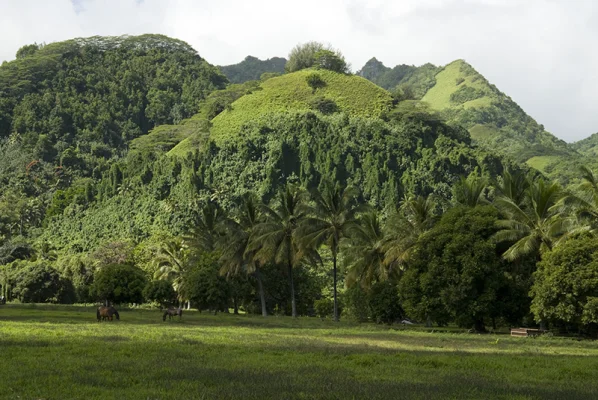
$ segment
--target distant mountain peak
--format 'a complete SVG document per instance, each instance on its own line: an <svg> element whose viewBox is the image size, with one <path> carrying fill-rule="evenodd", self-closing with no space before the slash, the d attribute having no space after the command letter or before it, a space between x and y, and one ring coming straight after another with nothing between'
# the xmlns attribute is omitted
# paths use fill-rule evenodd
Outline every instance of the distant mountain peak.
<svg viewBox="0 0 598 400"><path fill-rule="evenodd" d="M273 57L265 60L261 60L255 56L248 55L243 61L237 64L219 67L223 74L228 78L231 83L243 83L252 80L259 80L262 74L267 73L284 73L284 67L287 61L285 58L277 57Z"/></svg>

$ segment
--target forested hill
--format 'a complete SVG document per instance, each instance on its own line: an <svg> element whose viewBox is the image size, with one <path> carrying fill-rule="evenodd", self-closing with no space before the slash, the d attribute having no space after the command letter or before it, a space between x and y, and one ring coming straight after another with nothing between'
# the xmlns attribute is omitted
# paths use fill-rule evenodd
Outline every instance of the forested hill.
<svg viewBox="0 0 598 400"><path fill-rule="evenodd" d="M400 100L407 99L421 100L438 112L448 124L464 126L470 133L474 142L491 151L495 151L520 163L526 163L551 177L567 183L576 178L576 171L581 164L594 162L575 150L583 145L571 146L549 133L510 98L493 85L470 65L462 60L457 60L443 67L438 67L428 64L418 67L406 65L398 65L391 69L374 58L365 64L358 74L389 90Z"/></svg>
<svg viewBox="0 0 598 400"><path fill-rule="evenodd" d="M228 78L231 83L244 83L253 80L259 80L263 74L267 73L274 74L282 74L285 72L284 68L287 60L285 58L275 57L265 60L259 60L258 58L251 56L247 56L243 61L237 64L219 67L222 72Z"/></svg>
<svg viewBox="0 0 598 400"><path fill-rule="evenodd" d="M293 47L283 74L261 73L259 79L234 84L186 43L162 36L146 35L137 37L75 39L45 46L31 45L20 48L16 60L0 66L0 285L10 301L88 302L110 300L123 302L191 300L198 309L227 309L232 304L252 313L260 302L262 311L309 315L317 304L348 283L345 298L367 309L390 292L397 311L402 307L422 322L430 317L441 325L454 321L484 331L484 320L518 326L530 309L529 291L539 252L556 244L573 211L552 206L565 194L558 185L529 172L523 161L536 154L564 157L577 153L547 133L508 98L461 60L442 68L431 66L387 69L374 60L357 75L351 73L342 53L315 41ZM137 288L135 296L112 297L122 289L110 285L124 273ZM508 227L500 245L495 241L500 227ZM507 263L516 250L521 262ZM364 319L379 320L367 310ZM405 298L399 307L398 292Z"/></svg>
<svg viewBox="0 0 598 400"><path fill-rule="evenodd" d="M594 133L589 137L579 141L571 144L571 147L581 154L594 159L598 156L598 133Z"/></svg>
<svg viewBox="0 0 598 400"><path fill-rule="evenodd" d="M156 125L179 122L195 113L199 103L207 94L226 85L227 79L214 67L201 58L193 48L182 41L159 35L145 35L134 37L96 37L75 39L46 45L27 45L18 50L16 60L0 65L0 137L12 136L14 142L18 142L33 152L32 157L43 161L77 165L88 172L100 164L102 159L106 159L126 149L130 140L146 133Z"/></svg>

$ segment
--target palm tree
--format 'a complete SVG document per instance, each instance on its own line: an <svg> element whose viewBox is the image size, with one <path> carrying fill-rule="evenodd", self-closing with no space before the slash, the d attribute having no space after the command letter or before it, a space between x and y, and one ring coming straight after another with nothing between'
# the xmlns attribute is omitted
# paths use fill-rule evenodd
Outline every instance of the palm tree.
<svg viewBox="0 0 598 400"><path fill-rule="evenodd" d="M250 239L253 232L259 221L260 215L258 201L253 193L247 193L242 197L238 221L228 217L223 223L223 229L225 233L217 246L221 253L220 259L222 266L220 271L222 275L232 276L241 272L255 275L258 285L263 317L267 316L267 312L264 289L258 261L255 259L256 249L250 248Z"/></svg>
<svg viewBox="0 0 598 400"><path fill-rule="evenodd" d="M467 178L462 176L459 181L455 184L454 188L453 199L455 203L468 207L474 207L478 205L486 204L487 202L485 195L485 190L487 186L487 181L485 178L475 175L471 175Z"/></svg>
<svg viewBox="0 0 598 400"><path fill-rule="evenodd" d="M585 227L591 230L592 234L598 232L598 179L589 168L582 166L580 170L582 176L583 182L580 186L578 193L575 194L571 193L564 198L562 202L566 209L571 209L580 218L580 225L590 225Z"/></svg>
<svg viewBox="0 0 598 400"><path fill-rule="evenodd" d="M389 279L396 271L386 266L384 262L385 253L383 246L385 237L379 217L376 211L370 211L359 216L358 220L359 224L356 226L349 239L343 247L344 261L348 271L347 278L347 285L350 286L359 281L363 287L369 287L373 282Z"/></svg>
<svg viewBox="0 0 598 400"><path fill-rule="evenodd" d="M357 225L355 217L359 209L356 199L358 194L356 190L350 187L344 188L329 181L324 181L322 191L314 190L312 196L315 205L309 209L310 216L305 219L298 232L302 242L302 247L317 249L323 244L327 245L332 253L333 265L333 288L334 320L338 322L337 287L337 262L341 240L350 236L351 231L355 229Z"/></svg>
<svg viewBox="0 0 598 400"><path fill-rule="evenodd" d="M163 242L159 250L154 261L157 268L153 278L157 279L170 281L177 294L179 302L183 302L185 299L183 293L181 292L186 276L190 269L191 259L190 261L189 253L184 241L180 237ZM190 303L187 307L190 308Z"/></svg>
<svg viewBox="0 0 598 400"><path fill-rule="evenodd" d="M513 199L500 195L495 201L496 206L506 215L506 219L498 221L498 226L502 229L493 236L497 242L509 241L514 243L502 256L508 260L514 260L529 254L535 254L538 259L543 252L551 249L570 233L571 220L562 214L559 202L563 198L564 194L560 186L556 183L546 183L542 178L532 183L525 192L525 199L522 204L517 204Z"/></svg>
<svg viewBox="0 0 598 400"><path fill-rule="evenodd" d="M500 197L510 199L513 203L518 205L521 207L526 199L526 192L530 185L530 181L525 174L520 171L512 172L507 170L503 172L502 181L498 182L499 181L494 182L494 186L497 196Z"/></svg>
<svg viewBox="0 0 598 400"><path fill-rule="evenodd" d="M420 236L433 227L438 218L435 212L436 208L436 203L431 195L426 197L420 196L415 197L411 196L406 198L402 203L397 213L390 217L385 229L385 238L383 248L385 252L384 262L386 266L396 269L402 269L412 252Z"/></svg>
<svg viewBox="0 0 598 400"><path fill-rule="evenodd" d="M196 220L195 225L184 238L191 249L195 252L211 252L215 250L219 235L222 222L226 219L226 216L223 209L215 202L209 199L208 202L201 208L197 219Z"/></svg>
<svg viewBox="0 0 598 400"><path fill-rule="evenodd" d="M265 220L256 225L250 240L250 251L256 251L254 259L262 263L273 262L279 265L285 265L287 268L291 293L292 316L297 317L293 276L293 268L297 266L303 257L315 258L314 252L308 249L300 251L297 230L307 213L306 205L307 199L305 191L289 183L284 190L278 193L278 205L274 208L263 205L261 209Z"/></svg>

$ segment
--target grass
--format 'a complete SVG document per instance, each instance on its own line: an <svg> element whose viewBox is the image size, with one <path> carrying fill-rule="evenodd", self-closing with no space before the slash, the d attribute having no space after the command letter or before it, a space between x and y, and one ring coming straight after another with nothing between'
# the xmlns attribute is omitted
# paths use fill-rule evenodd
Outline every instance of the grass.
<svg viewBox="0 0 598 400"><path fill-rule="evenodd" d="M550 165L560 160L563 157L557 156L534 156L526 161L527 165L541 172L545 172L545 169Z"/></svg>
<svg viewBox="0 0 598 400"><path fill-rule="evenodd" d="M226 110L214 118L211 136L217 143L235 138L242 125L266 114L294 111L305 111L311 109L310 103L317 97L321 96L333 100L341 111L345 112L350 116L373 117L379 117L386 111L390 109L392 101L390 93L371 82L358 76L341 74L326 70L316 70L309 69L269 79L261 84L262 90L257 90L236 100L230 110ZM306 77L316 72L327 85L314 91L307 83Z"/></svg>
<svg viewBox="0 0 598 400"><path fill-rule="evenodd" d="M488 125L477 124L469 129L470 136L475 140L490 140L497 136L501 134L499 130L493 127Z"/></svg>
<svg viewBox="0 0 598 400"><path fill-rule="evenodd" d="M452 399L589 399L598 397L598 346L595 342L558 338L525 339L499 335L475 335L452 332L432 332L418 328L386 327L367 324L360 325L344 321L338 324L313 318L268 317L221 315L215 316L190 312L184 313L183 319L163 322L159 311L121 311L121 321L96 323L94 308L5 305L0 307L0 348L2 352L2 378L0 382L0 399L173 399L184 398L207 399L387 399Z"/></svg>
<svg viewBox="0 0 598 400"><path fill-rule="evenodd" d="M441 111L447 109L463 109L487 107L491 105L493 100L490 95L493 91L489 88L488 83L463 60L456 60L443 68L436 76L436 85L431 88L421 100L428 103L434 110ZM484 93L487 95L457 105L451 102L451 96L465 85Z"/></svg>

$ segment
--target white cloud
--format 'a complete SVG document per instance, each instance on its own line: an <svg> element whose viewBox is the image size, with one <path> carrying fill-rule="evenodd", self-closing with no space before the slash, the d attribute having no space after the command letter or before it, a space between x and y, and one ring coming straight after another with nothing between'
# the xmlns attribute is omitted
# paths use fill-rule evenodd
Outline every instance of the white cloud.
<svg viewBox="0 0 598 400"><path fill-rule="evenodd" d="M595 0L408 0L305 0L299 3L276 0L247 1L137 0L56 0L51 2L28 0L3 0L0 6L0 60L11 60L19 46L35 42L51 42L81 36L161 33L187 41L210 63L222 65L236 63L249 54L262 58L286 55L295 44L311 40L327 42L342 50L356 70L374 55L389 67L401 63L420 65L426 62L445 64L457 58L464 58L554 134L568 141L580 139L598 130L598 114L592 109L598 98L598 80L594 79L598 66L598 57L593 50L598 34L592 22L598 12Z"/></svg>

